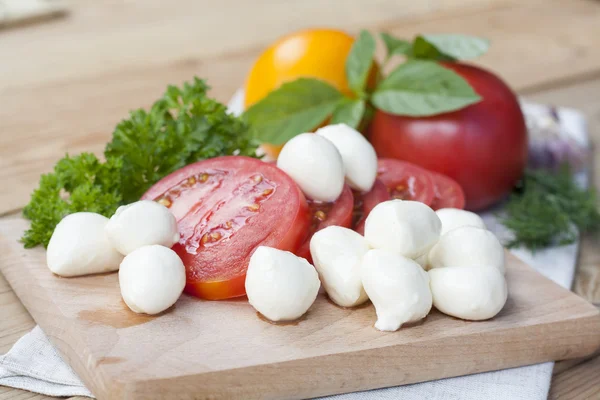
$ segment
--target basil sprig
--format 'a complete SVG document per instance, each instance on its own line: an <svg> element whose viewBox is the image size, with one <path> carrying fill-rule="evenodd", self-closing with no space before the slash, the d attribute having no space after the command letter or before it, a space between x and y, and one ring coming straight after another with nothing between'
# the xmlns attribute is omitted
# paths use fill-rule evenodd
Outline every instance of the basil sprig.
<svg viewBox="0 0 600 400"><path fill-rule="evenodd" d="M254 135L259 141L274 144L281 144L298 134L313 130L328 119L330 123L343 123L356 128L372 113L373 107L391 114L415 117L424 117L457 110L478 102L482 99L463 78L455 72L442 66L438 62L451 62L478 57L487 51L490 42L485 39L468 35L450 34L417 35L412 41L396 38L384 32L380 36L386 50L384 64L396 55L407 58L384 78L375 75L378 71L374 63L376 42L372 34L363 29L354 43L346 60L345 74L353 96L345 95L325 81L312 78L301 78L284 84L248 109L243 116L252 128Z"/></svg>

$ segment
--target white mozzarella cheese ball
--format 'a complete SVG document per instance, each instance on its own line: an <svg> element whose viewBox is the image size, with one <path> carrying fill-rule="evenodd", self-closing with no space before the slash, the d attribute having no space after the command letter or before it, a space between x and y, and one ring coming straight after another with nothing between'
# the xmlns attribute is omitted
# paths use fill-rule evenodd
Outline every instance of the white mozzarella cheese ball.
<svg viewBox="0 0 600 400"><path fill-rule="evenodd" d="M472 212L460 209L452 208L444 208L436 211L436 213L441 220L442 226L441 234L443 235L453 229L465 226L469 226L486 229L483 219L478 215Z"/></svg>
<svg viewBox="0 0 600 400"><path fill-rule="evenodd" d="M178 232L176 219L166 206L153 201L143 200L131 204L119 207L106 226L106 234L111 243L121 254L126 255L143 246L150 245L161 245L166 247L170 247L179 241L180 236Z"/></svg>
<svg viewBox="0 0 600 400"><path fill-rule="evenodd" d="M52 272L58 275L68 277L92 274L118 270L123 257L118 251L113 248L105 234L105 228L109 219L99 214L87 212L78 212L67 216L56 226L47 248L47 265Z"/></svg>
<svg viewBox="0 0 600 400"><path fill-rule="evenodd" d="M383 331L394 331L399 329L403 324L417 321L426 317L432 306L432 296L429 285L429 276L415 261L389 251L373 249L364 256L361 268L361 276L365 290L375 307L377 315L376 329Z"/></svg>
<svg viewBox="0 0 600 400"><path fill-rule="evenodd" d="M305 133L296 136L287 142L281 151L277 160L277 166L286 173L295 181L306 196L314 200L328 202L334 201L341 195L344 185L344 167L341 155L334 145L328 140L321 136L310 133Z"/></svg>
<svg viewBox="0 0 600 400"><path fill-rule="evenodd" d="M409 258L415 259L424 254L436 243L440 235L441 223L435 212L429 207L422 203L414 201L390 200L379 204L371 211L366 220L365 227L365 238L371 247L392 251Z"/></svg>
<svg viewBox="0 0 600 400"><path fill-rule="evenodd" d="M429 268L428 261L428 253L426 253L416 258L415 260L426 272Z"/></svg>
<svg viewBox="0 0 600 400"><path fill-rule="evenodd" d="M484 229L467 226L454 229L443 235L437 243L429 252L429 268L452 267L459 266L463 267L468 266L491 266L496 267L503 275L505 272L505 257L504 248L494 234Z"/></svg>
<svg viewBox="0 0 600 400"><path fill-rule="evenodd" d="M351 188L364 192L371 190L376 178L377 172L377 156L373 147L367 139L358 131L345 124L335 124L326 126L317 130L316 134L324 137L333 143L340 153L343 161L346 181Z"/></svg>
<svg viewBox="0 0 600 400"><path fill-rule="evenodd" d="M429 271L434 306L440 311L448 315L467 320L483 320L491 318L500 312L507 300L507 287L505 277L495 266L461 266L450 268L436 268Z"/></svg>
<svg viewBox="0 0 600 400"><path fill-rule="evenodd" d="M337 226L329 226L315 233L310 242L310 249L313 261L324 287L332 301L343 307L351 307L359 305L368 300L361 281L360 270L362 260L369 248L364 238L353 230Z"/></svg>
<svg viewBox="0 0 600 400"><path fill-rule="evenodd" d="M257 311L270 320L275 321L288 321L300 318L310 307L316 299L320 285L318 275L314 267L303 258L297 257L292 253L265 246L259 246L251 256L246 276L245 287L249 302Z"/></svg>
<svg viewBox="0 0 600 400"><path fill-rule="evenodd" d="M152 314L157 314L171 307L181 295L186 283L186 272L182 261L174 251L166 247L158 245L150 245L138 248L124 258L119 271L119 281L122 298L131 310L137 313Z"/></svg>

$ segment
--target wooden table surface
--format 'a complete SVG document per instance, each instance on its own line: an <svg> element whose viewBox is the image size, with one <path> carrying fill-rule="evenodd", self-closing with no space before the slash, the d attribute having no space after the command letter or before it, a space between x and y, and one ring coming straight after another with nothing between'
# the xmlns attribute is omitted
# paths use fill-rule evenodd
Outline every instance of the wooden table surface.
<svg viewBox="0 0 600 400"><path fill-rule="evenodd" d="M11 218L25 204L41 173L47 172L65 152L95 151L100 154L116 123L132 109L149 105L169 83L179 84L195 75L208 79L216 99L226 101L243 80L246 72L261 49L275 38L292 30L316 26L333 26L354 33L363 28L410 37L419 32L459 32L485 36L492 40L492 49L477 62L497 72L527 100L578 108L586 114L593 142L600 143L600 55L597 42L600 32L600 2L595 0L432 0L425 2L389 0L305 0L301 2L293 0L231 0L209 1L182 0L167 3L157 0L102 1L80 0L70 4L70 15L44 23L0 31L0 217ZM600 357L556 363L550 395L552 399L587 399L600 397ZM0 353L7 352L14 342L34 326L34 322L0 274ZM595 304L600 305L600 248L597 237L584 237L573 291ZM43 399L47 397L0 386L0 399ZM600 189L600 157L596 157L593 165L595 186Z"/></svg>

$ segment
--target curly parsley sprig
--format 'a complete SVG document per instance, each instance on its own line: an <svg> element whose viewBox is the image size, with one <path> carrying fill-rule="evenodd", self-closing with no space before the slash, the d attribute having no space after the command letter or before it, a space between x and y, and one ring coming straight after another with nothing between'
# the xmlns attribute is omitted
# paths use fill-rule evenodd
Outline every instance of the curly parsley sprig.
<svg viewBox="0 0 600 400"><path fill-rule="evenodd" d="M46 247L55 227L66 214L81 211L89 211L111 216L118 206L135 201L153 184L170 173L186 165L202 159L234 154L256 156L257 145L248 133L248 126L241 120L227 113L225 106L207 96L208 87L202 79L194 78L193 82L184 84L181 88L170 85L164 95L152 105L148 111L141 109L131 112L130 117L120 122L115 129L112 139L107 145L104 153L106 161L102 163L94 154L84 153L74 157L66 156L57 163L53 172L42 176L38 187L32 194L30 202L23 210L24 216L31 220L31 228L24 233L22 240L26 249L41 244Z"/></svg>

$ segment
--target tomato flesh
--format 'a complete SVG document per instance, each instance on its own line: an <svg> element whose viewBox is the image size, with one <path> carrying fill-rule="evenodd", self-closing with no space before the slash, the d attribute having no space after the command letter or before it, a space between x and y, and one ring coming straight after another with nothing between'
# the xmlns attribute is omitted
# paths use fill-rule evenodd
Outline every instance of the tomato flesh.
<svg viewBox="0 0 600 400"><path fill-rule="evenodd" d="M282 171L273 165L249 157L231 156L216 158L195 163L176 171L155 184L142 198L154 200L168 207L176 217L181 238L173 247L182 260L186 268L186 293L206 299L223 299L245 295L245 276L250 256L257 247L262 245L295 252L304 239L309 226L308 205L297 185Z"/></svg>
<svg viewBox="0 0 600 400"><path fill-rule="evenodd" d="M315 232L332 225L340 226L350 228L352 224L354 198L351 189L346 184L341 194L335 202L319 202L308 199L308 212L311 222L306 238L296 253L297 256L302 257L312 263L312 258L310 252L310 241Z"/></svg>
<svg viewBox="0 0 600 400"><path fill-rule="evenodd" d="M443 208L453 208L464 209L465 205L465 195L460 185L452 179L442 174L430 172L434 185L434 198L431 205L432 209L437 210Z"/></svg>
<svg viewBox="0 0 600 400"><path fill-rule="evenodd" d="M378 161L378 170L377 174L378 178L385 184L392 199L411 200L421 202L429 206L432 202L434 197L434 185L431 177L429 171L408 162L392 159L380 158Z"/></svg>
<svg viewBox="0 0 600 400"><path fill-rule="evenodd" d="M353 192L354 198L354 202L352 226L355 231L361 234L364 234L364 227L366 219L371 210L378 204L391 199L391 196L385 184L377 178L371 190L367 192L359 192L355 191Z"/></svg>

